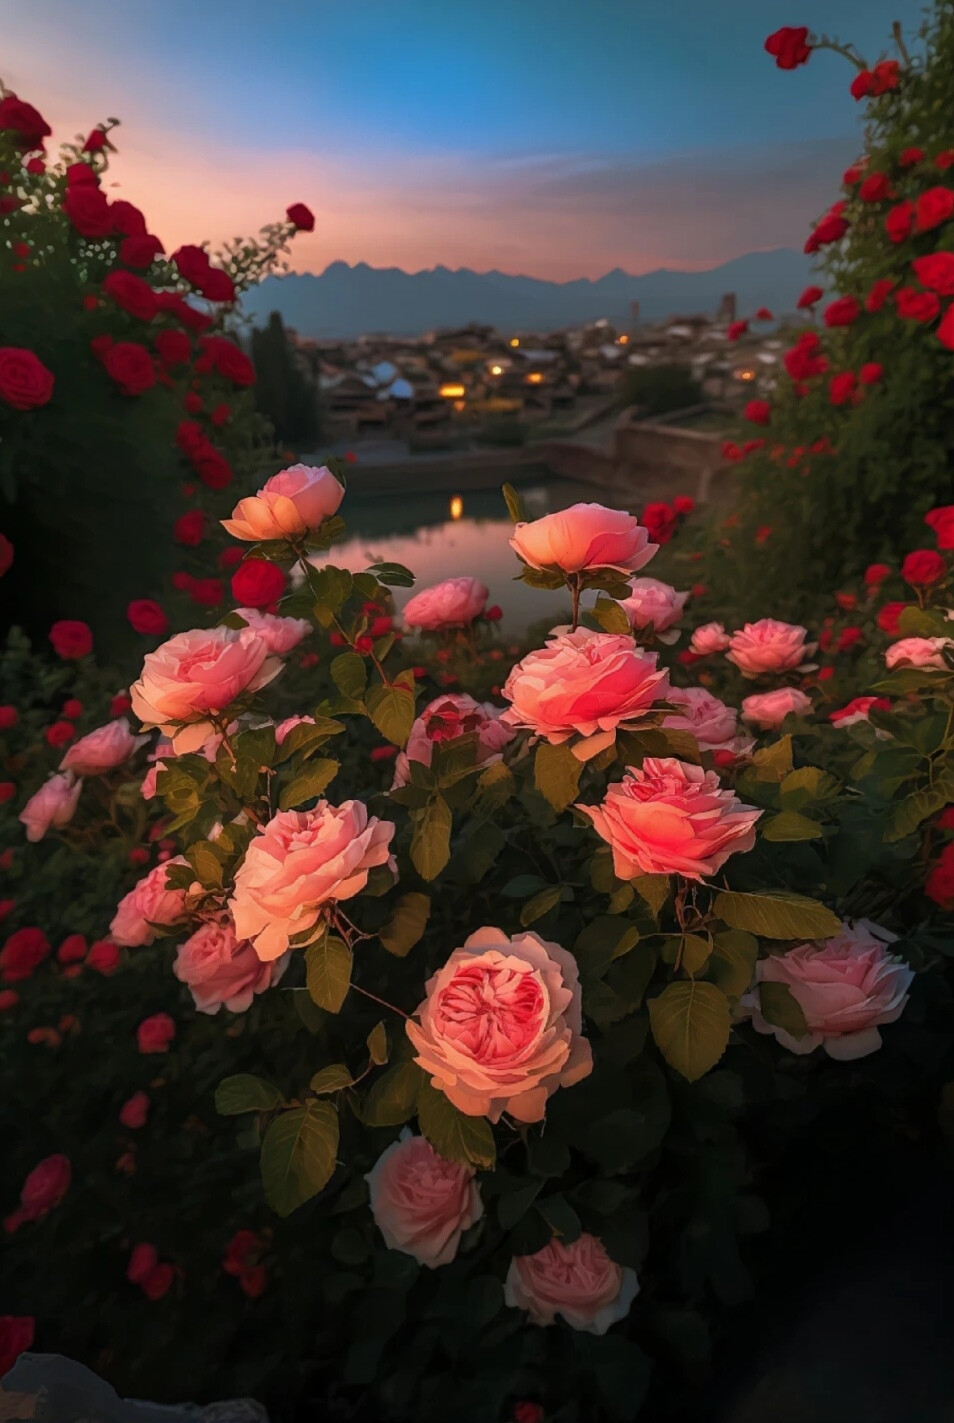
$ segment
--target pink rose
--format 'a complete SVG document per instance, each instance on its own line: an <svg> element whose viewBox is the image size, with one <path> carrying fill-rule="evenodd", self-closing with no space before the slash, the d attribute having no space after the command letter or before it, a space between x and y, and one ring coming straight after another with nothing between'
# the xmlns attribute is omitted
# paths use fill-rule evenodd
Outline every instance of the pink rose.
<svg viewBox="0 0 954 1423"><path fill-rule="evenodd" d="M531 522L517 523L510 544L525 564L537 569L554 569L568 575L607 567L623 573L633 573L646 565L658 549L658 545L650 543L648 532L635 517L624 511L610 509L596 503L581 503Z"/></svg>
<svg viewBox="0 0 954 1423"><path fill-rule="evenodd" d="M254 608L239 607L234 611L245 621L246 625L264 641L270 653L277 655L285 655L296 647L312 630L311 624L305 619L275 616Z"/></svg>
<svg viewBox="0 0 954 1423"><path fill-rule="evenodd" d="M175 1021L167 1013L159 1012L148 1017L141 1022L136 1030L137 1046L140 1053L145 1054L166 1053L177 1032Z"/></svg>
<svg viewBox="0 0 954 1423"><path fill-rule="evenodd" d="M306 724L315 725L314 718L306 715L302 716L294 715L283 720L275 726L275 737L277 746L281 746L289 734L296 726Z"/></svg>
<svg viewBox="0 0 954 1423"><path fill-rule="evenodd" d="M154 798L157 792L157 783L158 775L167 768L166 763L161 760L157 760L147 770L140 787L140 792L143 799L150 800Z"/></svg>
<svg viewBox="0 0 954 1423"><path fill-rule="evenodd" d="M178 634L145 657L141 677L130 689L133 711L147 727L159 726L172 740L177 754L198 750L213 729L208 716L221 713L240 695L258 690L272 680L282 669L282 661L269 655L268 645L250 628L238 630L222 626Z"/></svg>
<svg viewBox="0 0 954 1423"><path fill-rule="evenodd" d="M630 580L631 595L619 604L626 613L634 630L640 630L650 627L657 636L667 632L680 618L689 593L681 592L661 581L650 577L643 577ZM674 641L676 635L671 634L663 641Z"/></svg>
<svg viewBox="0 0 954 1423"><path fill-rule="evenodd" d="M370 815L362 801L349 800L336 807L321 799L312 810L278 812L254 837L236 874L231 908L237 936L251 941L259 958L267 962L278 958L289 950L291 939L314 928L328 905L352 897L365 889L370 869L385 864L396 874L396 862L389 849L395 826Z"/></svg>
<svg viewBox="0 0 954 1423"><path fill-rule="evenodd" d="M83 776L100 774L118 767L127 761L148 738L144 736L137 737L133 735L125 717L110 722L94 730L70 746L60 764L60 771L71 770Z"/></svg>
<svg viewBox="0 0 954 1423"><path fill-rule="evenodd" d="M513 739L514 731L502 722L500 710L489 703L480 704L467 694L447 694L428 703L413 723L406 749L397 755L392 790L404 786L409 779L409 761L430 767L436 744L470 734L477 736L476 764L483 766L500 759L501 750Z"/></svg>
<svg viewBox="0 0 954 1423"><path fill-rule="evenodd" d="M789 714L803 715L812 711L812 703L810 697L798 688L786 687L764 693L751 695L743 700L741 710L743 719L764 730L778 729Z"/></svg>
<svg viewBox="0 0 954 1423"><path fill-rule="evenodd" d="M29 800L20 813L18 818L25 827L27 841L39 842L52 827L61 828L70 822L75 812L83 784L82 779L74 781L71 772L51 775Z"/></svg>
<svg viewBox="0 0 954 1423"><path fill-rule="evenodd" d="M423 590L410 599L403 609L403 619L405 626L423 631L436 631L469 625L483 612L490 592L485 584L473 577L455 577Z"/></svg>
<svg viewBox="0 0 954 1423"><path fill-rule="evenodd" d="M612 848L615 874L626 881L640 874L680 874L696 881L715 874L732 854L750 850L755 844L755 824L762 812L739 801L733 790L721 786L717 773L671 758L645 758L642 767L627 770L622 781L609 785L601 807L578 806L592 821L597 832Z"/></svg>
<svg viewBox="0 0 954 1423"><path fill-rule="evenodd" d="M231 922L205 922L177 949L173 972L178 979L189 987L198 1011L213 1015L224 1005L230 1012L244 1012L251 1004L255 994L261 993L279 981L288 965L289 955L264 964L248 940L238 940Z"/></svg>
<svg viewBox="0 0 954 1423"><path fill-rule="evenodd" d="M869 722L869 713L872 709L890 711L891 703L888 698L873 696L862 696L852 699L845 707L829 712L829 720L834 726L847 727L862 722Z"/></svg>
<svg viewBox="0 0 954 1423"><path fill-rule="evenodd" d="M414 1136L405 1128L400 1138L385 1150L365 1178L368 1183L372 1215L388 1247L411 1255L421 1264L431 1269L450 1263L456 1256L462 1233L483 1216L483 1205L474 1177L475 1171L466 1165L449 1162L439 1155L423 1136Z"/></svg>
<svg viewBox="0 0 954 1423"><path fill-rule="evenodd" d="M534 1255L513 1257L505 1284L505 1302L508 1306L523 1309L535 1324L545 1326L553 1324L558 1313L575 1329L602 1336L614 1322L626 1317L639 1288L635 1272L612 1261L599 1239L584 1232L568 1246L556 1238Z"/></svg>
<svg viewBox="0 0 954 1423"><path fill-rule="evenodd" d="M751 678L767 673L782 673L798 668L807 670L807 662L818 643L806 643L807 631L804 627L790 624L769 618L765 618L753 623L746 623L742 630L732 634L727 658L736 665L745 677Z"/></svg>
<svg viewBox="0 0 954 1423"><path fill-rule="evenodd" d="M582 1035L581 992L576 961L565 949L528 931L509 938L499 929L486 926L473 934L426 983L426 998L405 1026L419 1065L462 1113L498 1121L504 1111L524 1122L541 1121L550 1095L585 1078L592 1070L592 1048Z"/></svg>
<svg viewBox="0 0 954 1423"><path fill-rule="evenodd" d="M896 1021L904 1010L914 973L900 957L890 954L887 947L897 937L864 919L844 924L840 934L823 942L803 943L784 953L758 960L756 968L756 983L771 982L785 984L801 1007L809 1032L799 1039L763 1019L756 990L742 1001L752 1011L753 1026L761 1033L773 1033L779 1043L797 1054L809 1053L820 1045L831 1058L851 1061L876 1051L882 1045L877 1025Z"/></svg>
<svg viewBox="0 0 954 1423"><path fill-rule="evenodd" d="M119 1113L119 1119L122 1125L131 1130L141 1129L147 1121L151 1104L148 1094L143 1091L136 1091L123 1105Z"/></svg>
<svg viewBox="0 0 954 1423"><path fill-rule="evenodd" d="M736 755L746 755L754 745L753 739L738 734L738 713L702 687L676 688L671 686L665 699L679 709L676 713L667 715L663 722L663 727L691 732L701 750L727 750Z"/></svg>
<svg viewBox="0 0 954 1423"><path fill-rule="evenodd" d="M692 633L689 644L689 650L698 655L703 656L724 652L730 645L731 639L721 622L714 621L699 626Z"/></svg>
<svg viewBox="0 0 954 1423"><path fill-rule="evenodd" d="M901 639L888 648L885 654L885 663L889 670L901 667L948 669L948 664L944 655L949 649L954 650L954 640L938 636L936 637L910 637Z"/></svg>
<svg viewBox="0 0 954 1423"><path fill-rule="evenodd" d="M336 513L344 496L344 488L327 467L314 467L298 464L273 475L255 496L244 498L236 505L231 519L221 521L226 530L240 540L254 542L266 540L300 539Z"/></svg>
<svg viewBox="0 0 954 1423"><path fill-rule="evenodd" d="M127 947L138 947L152 943L156 936L158 926L171 926L186 915L187 890L167 888L167 869L173 865L184 865L188 862L180 855L155 867L128 892L121 901L111 923L109 932L117 944Z"/></svg>
<svg viewBox="0 0 954 1423"><path fill-rule="evenodd" d="M573 632L552 633L544 649L533 651L512 669L501 695L512 704L500 717L507 726L528 729L552 744L560 744L576 733L589 739L584 760L612 742L618 729L628 729L644 722L655 701L665 699L669 689L667 671L657 668L657 655L636 647L629 636L593 632L583 627Z"/></svg>

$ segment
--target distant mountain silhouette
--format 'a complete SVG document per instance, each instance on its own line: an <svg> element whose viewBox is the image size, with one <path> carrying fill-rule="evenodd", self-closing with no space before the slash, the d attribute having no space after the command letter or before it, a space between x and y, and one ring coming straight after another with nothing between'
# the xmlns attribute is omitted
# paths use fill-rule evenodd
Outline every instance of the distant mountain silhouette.
<svg viewBox="0 0 954 1423"><path fill-rule="evenodd" d="M453 271L443 266L414 273L335 261L322 274L294 274L268 278L244 297L244 308L257 322L278 310L286 323L308 338L353 337L368 332L414 335L436 328L479 322L505 330L548 331L605 317L616 324L629 321L631 301L639 300L642 320L659 320L675 314L714 313L723 294L733 290L738 296L740 315L750 314L763 305L777 312L792 311L809 274L809 259L789 248L746 254L707 271L690 272L661 269L635 277L617 268L597 280L583 279L558 283L493 271L480 273L464 268Z"/></svg>

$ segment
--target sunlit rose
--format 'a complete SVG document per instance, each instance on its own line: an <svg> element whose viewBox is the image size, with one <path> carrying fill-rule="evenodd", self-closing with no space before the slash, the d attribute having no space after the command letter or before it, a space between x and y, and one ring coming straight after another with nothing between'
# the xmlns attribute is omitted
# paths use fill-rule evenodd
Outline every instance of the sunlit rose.
<svg viewBox="0 0 954 1423"><path fill-rule="evenodd" d="M650 543L648 530L631 514L594 503L580 503L530 522L517 523L510 544L517 554L528 566L538 569L553 569L570 574L609 567L623 573L633 573L646 565L658 549L658 545Z"/></svg>
<svg viewBox="0 0 954 1423"><path fill-rule="evenodd" d="M231 922L226 919L222 922L209 921L203 924L177 949L173 970L175 976L189 987L198 1011L214 1015L223 1005L231 1012L243 1012L251 1005L254 995L261 993L279 981L288 965L290 955L264 964L248 940L238 940Z"/></svg>
<svg viewBox="0 0 954 1423"><path fill-rule="evenodd" d="M69 747L60 764L61 771L71 770L82 776L101 774L117 767L127 761L148 738L144 736L137 737L133 735L125 718L118 718L89 733Z"/></svg>
<svg viewBox="0 0 954 1423"><path fill-rule="evenodd" d="M323 520L336 514L344 496L344 488L327 467L311 467L299 464L282 471L271 477L256 495L240 500L233 512L232 518L221 522L226 530L238 539L251 542L299 538L319 527Z"/></svg>
<svg viewBox="0 0 954 1423"><path fill-rule="evenodd" d="M762 730L770 730L779 728L789 714L803 715L812 711L812 702L810 697L799 688L786 687L759 694L755 694L743 699L741 709L743 719Z"/></svg>
<svg viewBox="0 0 954 1423"><path fill-rule="evenodd" d="M735 664L743 675L750 678L769 673L775 674L808 667L811 654L815 651L817 643L806 643L807 631L803 626L790 624L766 617L754 623L749 623L731 636L727 659Z"/></svg>

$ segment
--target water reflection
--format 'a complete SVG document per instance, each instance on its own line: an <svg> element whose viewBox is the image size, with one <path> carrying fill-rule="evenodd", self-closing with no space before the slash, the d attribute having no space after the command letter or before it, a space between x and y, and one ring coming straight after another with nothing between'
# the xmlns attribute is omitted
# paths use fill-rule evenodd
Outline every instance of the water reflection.
<svg viewBox="0 0 954 1423"><path fill-rule="evenodd" d="M498 603L503 610L502 628L515 635L540 619L557 618L568 609L566 595L533 590L514 578L520 566L508 544L512 529L500 490L475 491L449 498L447 489L425 494L363 496L349 492L344 510L349 536L333 548L329 560L354 572L378 560L399 561L416 573L418 589L451 576L475 574L489 586L491 603ZM551 479L518 486L529 519L593 498L593 488L562 480ZM399 610L415 590L394 589L395 601Z"/></svg>

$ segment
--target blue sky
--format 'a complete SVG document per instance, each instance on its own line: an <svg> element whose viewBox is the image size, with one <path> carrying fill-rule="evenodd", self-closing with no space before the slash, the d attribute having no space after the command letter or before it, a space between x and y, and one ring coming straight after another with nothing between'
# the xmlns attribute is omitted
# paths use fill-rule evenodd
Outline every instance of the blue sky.
<svg viewBox="0 0 954 1423"><path fill-rule="evenodd" d="M762 49L765 34L784 23L801 23L855 42L872 62L887 47L892 19L914 30L922 8L915 0L492 0L462 5L426 0L109 0L0 0L6 82L49 114L65 137L108 113L123 117L117 173L127 193L155 209L160 237L221 236L270 219L280 197L308 201L319 216L319 231L296 249L296 267L319 268L336 258L417 268L439 262L568 277L622 267L705 266L753 248L800 243L810 218L833 197L839 173L859 148L859 111L847 91L852 71L839 57L821 53L794 73L780 73Z"/></svg>

